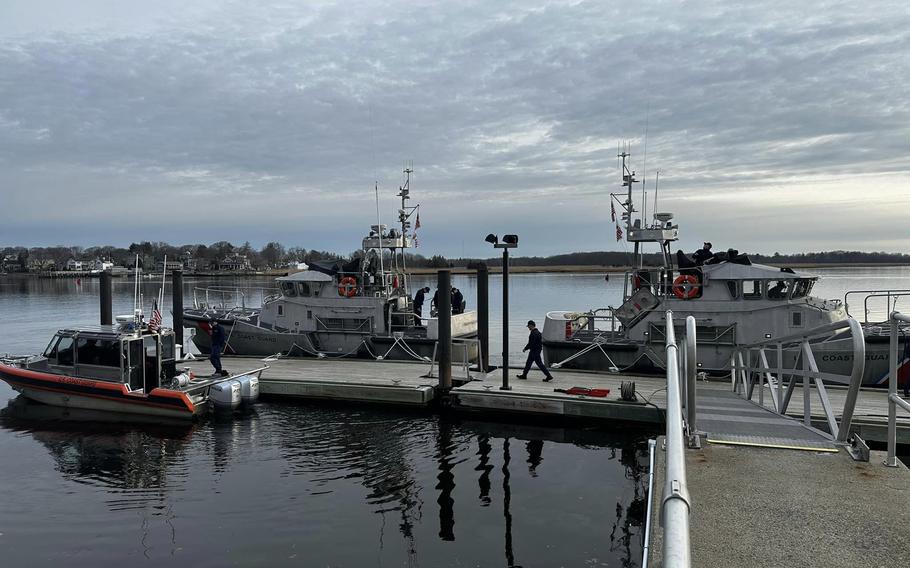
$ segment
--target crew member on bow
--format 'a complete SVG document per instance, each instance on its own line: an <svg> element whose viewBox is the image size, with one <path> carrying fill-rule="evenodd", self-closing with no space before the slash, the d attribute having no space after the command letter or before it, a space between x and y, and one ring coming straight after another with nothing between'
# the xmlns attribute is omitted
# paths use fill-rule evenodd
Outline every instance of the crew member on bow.
<svg viewBox="0 0 910 568"><path fill-rule="evenodd" d="M693 255L693 259L698 267L703 265L715 255L711 252L712 244L709 242L704 242L703 248L696 251Z"/></svg>

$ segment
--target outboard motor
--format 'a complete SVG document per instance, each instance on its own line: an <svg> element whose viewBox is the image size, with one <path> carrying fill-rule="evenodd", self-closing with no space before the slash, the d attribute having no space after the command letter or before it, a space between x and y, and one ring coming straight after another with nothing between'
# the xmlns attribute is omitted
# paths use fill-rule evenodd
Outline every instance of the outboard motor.
<svg viewBox="0 0 910 568"><path fill-rule="evenodd" d="M240 392L241 400L244 405L251 405L257 401L259 394L259 380L257 376L253 375L244 375L236 379L240 384Z"/></svg>
<svg viewBox="0 0 910 568"><path fill-rule="evenodd" d="M241 385L239 381L232 379L211 386L209 390L209 398L213 403L217 410L231 411L239 407L241 403ZM258 390L258 382L257 384L257 392Z"/></svg>

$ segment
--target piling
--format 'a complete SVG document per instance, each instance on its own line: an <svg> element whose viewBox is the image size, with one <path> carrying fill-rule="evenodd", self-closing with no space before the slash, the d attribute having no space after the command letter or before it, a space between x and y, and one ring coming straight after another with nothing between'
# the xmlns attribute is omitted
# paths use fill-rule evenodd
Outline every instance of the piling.
<svg viewBox="0 0 910 568"><path fill-rule="evenodd" d="M508 332L509 320L509 261L508 248L503 248L502 270L503 306L502 324L503 328L502 337L502 384L499 390L511 390L509 383L509 336Z"/></svg>
<svg viewBox="0 0 910 568"><path fill-rule="evenodd" d="M172 301L173 329L175 333L175 341L182 349L184 344L183 300L183 274L182 270L176 269L172 271Z"/></svg>
<svg viewBox="0 0 910 568"><path fill-rule="evenodd" d="M439 388L446 392L452 388L452 342L451 321L452 317L451 300L451 274L449 270L439 270L437 287L438 295L437 311L438 325L439 384Z"/></svg>
<svg viewBox="0 0 910 568"><path fill-rule="evenodd" d="M482 372L486 373L489 369L489 322L488 267L484 264L477 268L477 298L476 302L478 317L478 338L480 346L480 353L481 359L479 363Z"/></svg>
<svg viewBox="0 0 910 568"><path fill-rule="evenodd" d="M112 325L113 321L112 312L112 274L109 270L101 271L100 278L100 325Z"/></svg>

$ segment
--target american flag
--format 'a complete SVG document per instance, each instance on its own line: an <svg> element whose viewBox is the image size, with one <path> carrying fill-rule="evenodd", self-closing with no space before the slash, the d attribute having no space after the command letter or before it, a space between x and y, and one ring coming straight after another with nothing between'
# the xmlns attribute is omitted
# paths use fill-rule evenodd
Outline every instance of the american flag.
<svg viewBox="0 0 910 568"><path fill-rule="evenodd" d="M159 331L162 321L162 317L156 301L150 318L148 324L148 329L151 331Z"/></svg>
<svg viewBox="0 0 910 568"><path fill-rule="evenodd" d="M611 201L611 218L614 223L616 220L615 202Z"/></svg>
<svg viewBox="0 0 910 568"><path fill-rule="evenodd" d="M418 213L416 218L415 227L415 231L419 229L420 229L421 225L419 215L419 213Z"/></svg>
<svg viewBox="0 0 910 568"><path fill-rule="evenodd" d="M622 240L623 234L622 230L618 224L616 226L616 240L618 241Z"/></svg>

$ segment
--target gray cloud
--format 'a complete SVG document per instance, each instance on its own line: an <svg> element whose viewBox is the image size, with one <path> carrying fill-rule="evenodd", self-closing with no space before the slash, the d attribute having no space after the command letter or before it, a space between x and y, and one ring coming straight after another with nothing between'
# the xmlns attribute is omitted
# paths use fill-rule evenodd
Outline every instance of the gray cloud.
<svg viewBox="0 0 910 568"><path fill-rule="evenodd" d="M872 177L884 175L889 187L904 184L910 163L906 78L910 67L910 17L901 4L828 2L806 7L783 2L733 8L724 3L665 3L621 8L600 2L500 3L307 3L249 7L234 2L210 2L169 17L168 6L135 15L122 14L101 0L89 4L85 17L44 21L34 15L59 4L0 8L0 176L6 206L0 214L1 244L128 242L142 237L175 242L222 239L262 242L275 238L312 248L352 249L373 215L372 184L381 183L384 209L390 215L403 161L415 161L415 197L422 202L425 253L466 254L487 253L478 237L491 230L526 232L521 245L527 254L614 247L606 194L617 187L616 140L632 140L637 170L644 171L644 136L647 123L647 171L662 170L661 203L677 208L687 247L708 234L738 234L740 249L793 251L808 248L906 249L910 237L882 237L877 228L898 219L893 207L873 199L883 186ZM843 208L863 207L867 215L844 215L845 230L830 231L821 219L806 230L821 199L844 194ZM730 194L754 194L747 216L730 214ZM736 230L751 219L758 225L787 217L773 233ZM216 236L196 225L201 218L220 220L227 230ZM781 212L782 202L800 213Z"/></svg>

